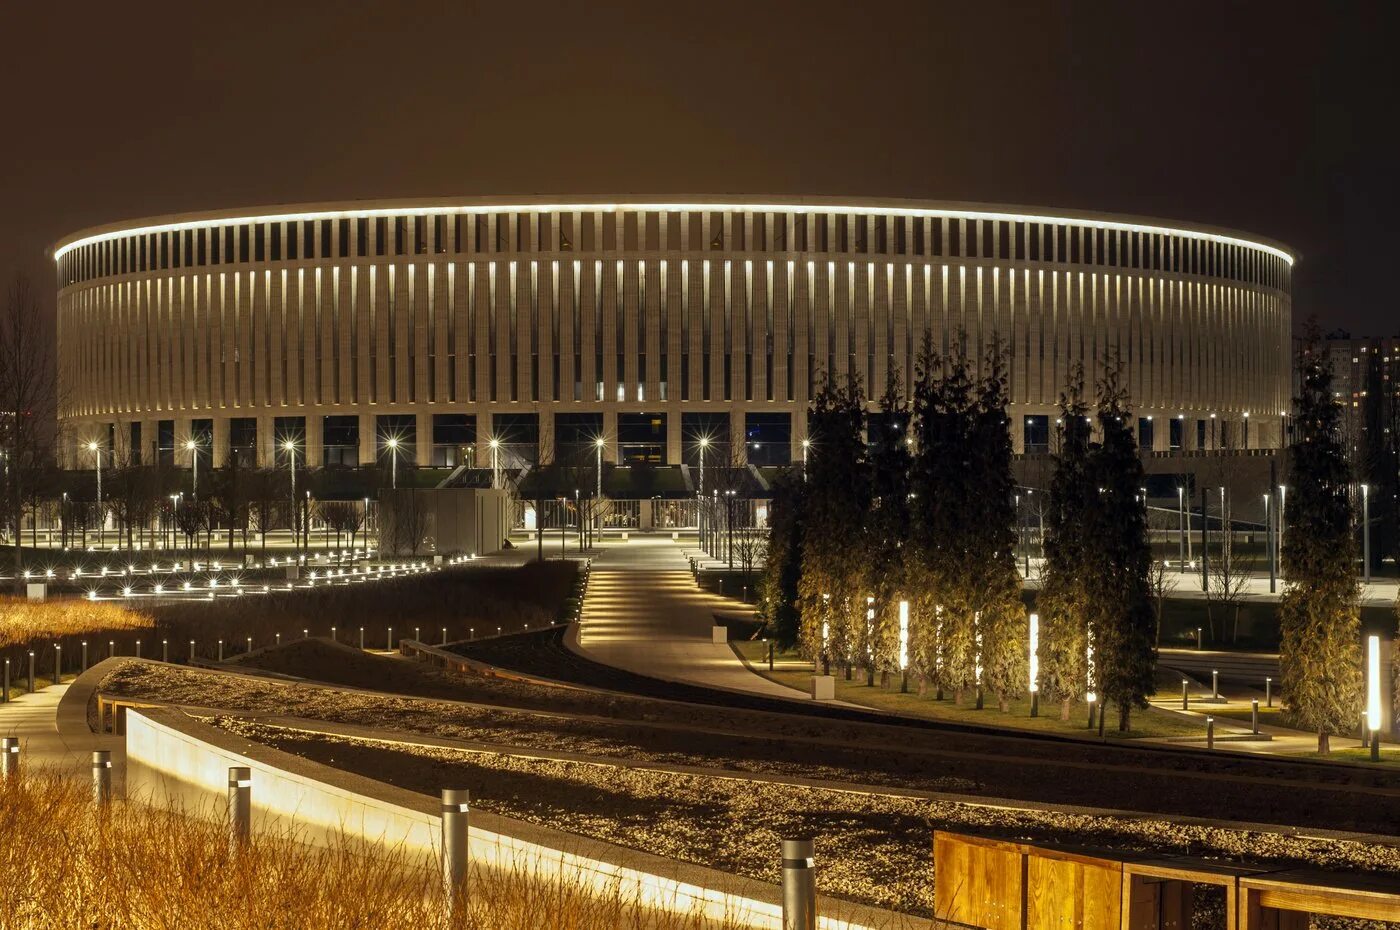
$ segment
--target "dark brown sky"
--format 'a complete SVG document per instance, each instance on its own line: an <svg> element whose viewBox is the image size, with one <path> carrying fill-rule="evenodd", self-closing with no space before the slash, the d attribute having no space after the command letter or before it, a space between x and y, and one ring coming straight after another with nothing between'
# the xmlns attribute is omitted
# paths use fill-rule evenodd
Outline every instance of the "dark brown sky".
<svg viewBox="0 0 1400 930"><path fill-rule="evenodd" d="M12 3L0 21L0 92L6 105L0 145L0 274L29 269L48 295L54 286L43 249L82 225L179 210L341 198L528 193L748 193L898 196L994 201L1143 213L1238 227L1283 240L1301 251L1297 310L1361 333L1400 332L1393 287L1394 248L1395 150L1381 143L1393 129L1400 78L1390 56L1397 18L1380 4L1082 3L636 3L235 3Z"/></svg>

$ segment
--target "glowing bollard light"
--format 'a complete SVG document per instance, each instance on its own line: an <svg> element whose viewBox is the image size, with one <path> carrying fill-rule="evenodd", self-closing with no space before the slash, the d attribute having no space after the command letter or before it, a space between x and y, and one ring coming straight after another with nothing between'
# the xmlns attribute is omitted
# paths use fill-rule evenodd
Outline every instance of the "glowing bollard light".
<svg viewBox="0 0 1400 930"><path fill-rule="evenodd" d="M1188 679L1184 678L1182 680L1182 707L1183 711L1189 710L1189 704Z"/></svg>
<svg viewBox="0 0 1400 930"><path fill-rule="evenodd" d="M899 646L898 659L901 672L901 693L908 693L908 673L909 611L909 602L901 599L898 603L898 620ZM771 668L771 645L770 647L770 670Z"/></svg>
<svg viewBox="0 0 1400 930"><path fill-rule="evenodd" d="M195 660L195 640L191 639L189 642L189 662L192 664Z"/></svg>
<svg viewBox="0 0 1400 930"><path fill-rule="evenodd" d="M169 661L168 639L162 639L162 662L168 663Z"/></svg>
<svg viewBox="0 0 1400 930"><path fill-rule="evenodd" d="M1206 729L1207 749L1213 749L1214 745L1214 718L1209 716L1206 719Z"/></svg>
<svg viewBox="0 0 1400 930"><path fill-rule="evenodd" d="M1266 677L1265 681L1266 685L1265 692L1266 690L1266 707L1272 708L1272 681L1271 677Z"/></svg>
<svg viewBox="0 0 1400 930"><path fill-rule="evenodd" d="M1366 721L1370 739L1370 759L1375 762L1380 762L1379 732L1381 727L1381 682L1380 639L1378 635L1368 635L1367 640L1367 702Z"/></svg>
<svg viewBox="0 0 1400 930"><path fill-rule="evenodd" d="M362 625L359 629L359 647L362 652L365 648L365 629Z"/></svg>
<svg viewBox="0 0 1400 930"><path fill-rule="evenodd" d="M18 737L2 737L0 741L0 780L17 780L20 774L21 757L20 752L20 741Z"/></svg>
<svg viewBox="0 0 1400 930"><path fill-rule="evenodd" d="M465 911L467 890L466 886L469 860L469 791L465 789L441 789L441 860L446 908L450 922L455 915Z"/></svg>
<svg viewBox="0 0 1400 930"><path fill-rule="evenodd" d="M243 851L249 841L251 829L251 768L241 766L234 766L228 768L228 803L230 851L236 855Z"/></svg>
<svg viewBox="0 0 1400 930"><path fill-rule="evenodd" d="M1029 653L1028 658L1029 680L1029 690L1031 697L1030 717L1038 717L1039 703L1038 679L1039 667L1038 651L1039 637L1039 618L1038 613L1030 613L1029 618Z"/></svg>
<svg viewBox="0 0 1400 930"><path fill-rule="evenodd" d="M91 757L93 802L99 807L104 807L110 802L112 787L112 770L111 754L109 750L93 750Z"/></svg>
<svg viewBox="0 0 1400 930"><path fill-rule="evenodd" d="M1259 703L1258 699L1252 699L1251 704L1251 712L1252 734L1259 735Z"/></svg>
<svg viewBox="0 0 1400 930"><path fill-rule="evenodd" d="M781 864L783 911L782 930L816 930L817 920L814 842L811 838L797 839L782 839L781 844L782 859Z"/></svg>
<svg viewBox="0 0 1400 930"><path fill-rule="evenodd" d="M447 638L448 628L444 626L441 631L442 636L441 645L445 646L447 643Z"/></svg>
<svg viewBox="0 0 1400 930"><path fill-rule="evenodd" d="M246 652L251 653L253 650L253 638L249 635L246 639Z"/></svg>

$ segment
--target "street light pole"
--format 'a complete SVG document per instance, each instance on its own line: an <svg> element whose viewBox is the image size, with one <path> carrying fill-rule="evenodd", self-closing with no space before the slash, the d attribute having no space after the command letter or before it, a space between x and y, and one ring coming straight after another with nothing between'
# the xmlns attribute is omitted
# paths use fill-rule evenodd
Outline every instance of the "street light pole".
<svg viewBox="0 0 1400 930"><path fill-rule="evenodd" d="M105 521L102 508L102 482L101 459L101 448L96 441L90 441L87 448L95 454L96 466L96 497L99 526L99 548L104 544Z"/></svg>
<svg viewBox="0 0 1400 930"><path fill-rule="evenodd" d="M1369 516L1369 487L1366 483L1361 485L1362 495L1363 555L1363 581L1369 584L1371 580L1370 539Z"/></svg>
<svg viewBox="0 0 1400 930"><path fill-rule="evenodd" d="M499 463L498 456L499 440L493 437L489 442L489 446L491 450L492 462L492 489L499 487Z"/></svg>
<svg viewBox="0 0 1400 930"><path fill-rule="evenodd" d="M198 488L198 445L193 438L186 441L186 449L191 453L193 473L193 478L192 497L197 500Z"/></svg>
<svg viewBox="0 0 1400 930"><path fill-rule="evenodd" d="M396 437L391 437L386 440L386 445L390 451L391 455L391 489L396 489L397 461L397 453L399 442Z"/></svg>
<svg viewBox="0 0 1400 930"><path fill-rule="evenodd" d="M1270 593L1276 593L1276 571L1273 530L1272 523L1271 495L1267 492L1263 495L1264 503L1264 520L1266 539L1266 550L1269 567L1269 573Z"/></svg>
<svg viewBox="0 0 1400 930"><path fill-rule="evenodd" d="M1184 498L1184 485L1178 485L1179 514L1179 551L1180 573L1185 573L1187 569L1186 548L1186 528Z"/></svg>
<svg viewBox="0 0 1400 930"><path fill-rule="evenodd" d="M293 543L294 550L299 547L300 539L300 532L296 520L297 499L296 494L295 447L295 443L291 440L286 440L283 447L288 452L291 488Z"/></svg>

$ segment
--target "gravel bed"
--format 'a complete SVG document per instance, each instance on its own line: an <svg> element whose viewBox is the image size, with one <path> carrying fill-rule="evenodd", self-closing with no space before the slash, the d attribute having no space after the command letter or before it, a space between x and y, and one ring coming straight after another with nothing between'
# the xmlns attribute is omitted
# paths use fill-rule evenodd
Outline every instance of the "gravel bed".
<svg viewBox="0 0 1400 930"><path fill-rule="evenodd" d="M778 882L778 841L783 835L817 836L821 891L846 899L923 916L933 915L931 830L952 829L1035 841L1067 843L1273 865L1400 874L1400 850L1395 847L1149 820L984 807L959 802L918 799L703 775L622 768L603 762L564 762L481 752L384 744L265 725L245 719L218 717L215 724L248 739L433 796L445 785L470 788L475 805L499 814L771 882Z"/></svg>
<svg viewBox="0 0 1400 930"><path fill-rule="evenodd" d="M946 790L1022 800L1329 829L1400 834L1400 796L1394 776L1348 766L1286 762L1221 753L1129 750L1119 746L965 734L686 705L623 697L608 705L608 696L511 683L511 691L534 687L538 700L567 713L612 709L605 720L547 718L513 707L466 707L427 699L352 693L256 678L236 678L173 667L129 665L110 676L103 687L115 693L246 712L301 717L441 737L690 765L711 766L931 790ZM375 658L395 667L395 689L434 688L439 695L453 693L445 676L411 680L419 667L401 660ZM490 700L493 681L469 680L467 699ZM1390 793L1363 790L1372 785Z"/></svg>

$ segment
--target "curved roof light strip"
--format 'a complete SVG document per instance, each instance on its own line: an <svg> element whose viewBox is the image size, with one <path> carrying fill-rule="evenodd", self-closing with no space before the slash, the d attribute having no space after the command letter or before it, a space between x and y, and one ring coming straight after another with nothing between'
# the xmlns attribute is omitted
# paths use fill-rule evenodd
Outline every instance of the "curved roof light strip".
<svg viewBox="0 0 1400 930"><path fill-rule="evenodd" d="M829 214L909 216L1058 224L1122 231L1172 235L1250 248L1271 254L1292 265L1295 256L1274 246L1229 235L1143 223L1043 214L939 208L762 203L727 204L715 203L558 203L513 205L505 204L353 209L260 214L237 217L221 217L127 228L91 235L65 244L54 251L55 262L75 248L99 242L153 233L245 224L404 216L422 216L460 214L649 211L662 212L786 212L802 214Z"/></svg>

